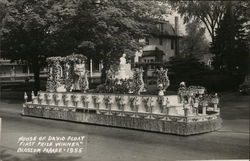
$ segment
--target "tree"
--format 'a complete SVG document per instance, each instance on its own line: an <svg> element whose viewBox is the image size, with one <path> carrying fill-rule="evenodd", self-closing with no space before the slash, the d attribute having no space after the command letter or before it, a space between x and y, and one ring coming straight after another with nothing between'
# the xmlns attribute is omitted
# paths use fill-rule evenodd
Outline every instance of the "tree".
<svg viewBox="0 0 250 161"><path fill-rule="evenodd" d="M243 2L231 2L227 4L226 13L217 30L215 40L211 47L212 51L215 55L215 59L214 64L216 69L225 68L232 72L236 71L245 73L247 71L249 52L249 38L247 33L249 29L249 18L247 15L247 4Z"/></svg>
<svg viewBox="0 0 250 161"><path fill-rule="evenodd" d="M2 55L1 48L2 50L2 45L3 33L6 32L6 29L4 28L6 23L6 20L11 17L9 16L12 12L12 15L15 11L16 10L12 7L12 3L6 0L1 0L0 3L0 56ZM12 20L14 19L9 19Z"/></svg>
<svg viewBox="0 0 250 161"><path fill-rule="evenodd" d="M167 13L166 7L151 1L137 1L133 2L129 1L122 1L110 0L108 1L100 1L101 3L86 5L86 2L80 3L78 8L76 9L77 15L72 17L67 21L60 24L60 30L57 34L60 45L65 52L65 47L72 49L77 53L81 53L92 59L103 60L104 66L102 74L103 78L105 78L105 71L109 68L111 64L114 64L125 51L129 57L131 55L140 47L138 40L148 34L151 27L155 20L163 18L163 15ZM68 43L69 39L72 43Z"/></svg>
<svg viewBox="0 0 250 161"><path fill-rule="evenodd" d="M6 23L2 31L3 37L4 37L2 45L3 44L2 48L4 57L9 58L13 60L24 60L31 65L34 72L34 76L35 82L34 86L36 91L40 90L40 78L39 80L40 67L43 62L46 55L49 54L49 48L53 42L53 36L50 32L50 28L54 22L54 18L51 14L52 7L55 3L51 4L47 1L39 1L19 0L17 1L11 1L7 7L10 12L7 13L5 17L6 21L4 22Z"/></svg>
<svg viewBox="0 0 250 161"><path fill-rule="evenodd" d="M205 29L203 26L202 28L200 24L198 21L194 21L192 22L187 24L186 27L186 32L187 34L181 39L182 49L182 54L187 55L199 55L210 52L209 51L209 44L205 36Z"/></svg>
<svg viewBox="0 0 250 161"><path fill-rule="evenodd" d="M181 83L179 82L183 81L190 85L194 84L201 85L202 82L203 84L202 76L207 72L211 70L206 66L204 64L200 63L198 59L192 55L191 55L187 57L183 57L179 55L180 56L171 57L169 63L170 67L170 72L173 73L173 78L172 78L176 84Z"/></svg>
<svg viewBox="0 0 250 161"><path fill-rule="evenodd" d="M212 42L214 42L215 32L215 30L222 19L224 15L225 11L225 4L229 2L225 1L170 1L171 6L172 4L173 9L176 9L184 18L184 23L189 22L193 20L198 20L202 22L205 26L209 33L211 37Z"/></svg>
<svg viewBox="0 0 250 161"><path fill-rule="evenodd" d="M16 1L12 0L8 8L15 9L7 15L6 20L6 24L2 32L4 36L3 43L3 55L8 58L25 60L33 66L35 78L35 89L39 91L39 69L47 56L62 55L67 55L73 52L84 54L91 58L104 59L105 68L115 58L126 49L131 52L138 48L139 44L136 40L146 34L152 21L161 18L166 11L165 7L151 1L119 1L113 0L107 1L83 0L85 1L77 0L48 0L44 1L30 0L20 0Z"/></svg>

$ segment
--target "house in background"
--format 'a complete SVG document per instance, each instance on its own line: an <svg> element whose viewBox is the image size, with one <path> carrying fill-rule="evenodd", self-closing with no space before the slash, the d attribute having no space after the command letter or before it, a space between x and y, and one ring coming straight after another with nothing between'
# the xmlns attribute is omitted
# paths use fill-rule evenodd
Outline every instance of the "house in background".
<svg viewBox="0 0 250 161"><path fill-rule="evenodd" d="M203 54L197 55L196 57L199 61L199 62L203 63L209 67L212 68L212 64L214 55L210 53L205 53Z"/></svg>
<svg viewBox="0 0 250 161"><path fill-rule="evenodd" d="M169 58L179 54L179 39L182 37L179 35L178 28L178 17L175 17L175 23L174 27L167 21L158 21L156 25L155 30L151 33L151 37L146 38L140 41L145 43L146 45L142 48L141 52L137 52L136 56L135 57L135 62L136 66L142 66L147 72L147 76L152 76L156 68L169 61Z"/></svg>
<svg viewBox="0 0 250 161"><path fill-rule="evenodd" d="M13 62L10 60L1 58L0 61L0 81L3 82L14 81L18 81L22 80L23 81L28 77L33 77L33 72L31 71L29 66L25 63L18 61L13 61Z"/></svg>

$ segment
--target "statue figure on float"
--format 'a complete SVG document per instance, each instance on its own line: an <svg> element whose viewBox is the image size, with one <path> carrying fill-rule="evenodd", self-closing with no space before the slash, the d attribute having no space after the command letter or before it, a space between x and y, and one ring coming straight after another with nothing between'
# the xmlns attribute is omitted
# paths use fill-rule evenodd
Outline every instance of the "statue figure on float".
<svg viewBox="0 0 250 161"><path fill-rule="evenodd" d="M74 64L74 72L76 75L77 76L73 83L74 83L73 86L73 90L78 90L86 92L87 89L89 89L89 85L87 77L88 73L88 72L85 67L85 61L80 59Z"/></svg>
<svg viewBox="0 0 250 161"><path fill-rule="evenodd" d="M127 64L126 58L126 54L124 53L120 59L119 69L118 70L118 74L114 77L120 80L121 79L128 79L132 77L132 73L131 66L128 62Z"/></svg>
<svg viewBox="0 0 250 161"><path fill-rule="evenodd" d="M126 60L126 54L124 53L120 59L120 65L122 66L126 64L127 63Z"/></svg>

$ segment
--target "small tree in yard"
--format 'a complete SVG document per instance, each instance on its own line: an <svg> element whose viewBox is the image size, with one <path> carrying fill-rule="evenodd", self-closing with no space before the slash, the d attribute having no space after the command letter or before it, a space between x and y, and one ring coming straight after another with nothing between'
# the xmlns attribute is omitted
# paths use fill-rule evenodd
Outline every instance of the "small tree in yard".
<svg viewBox="0 0 250 161"><path fill-rule="evenodd" d="M169 60L170 68L170 72L174 74L173 75L174 81L170 81L173 82L179 83L182 81L186 82L189 84L200 84L202 80L202 74L208 71L210 71L210 69L203 64L199 62L197 58L196 58L192 55L191 55L187 57L175 56L177 57L171 57L170 62Z"/></svg>
<svg viewBox="0 0 250 161"><path fill-rule="evenodd" d="M192 22L187 24L186 27L186 32L187 34L181 39L182 49L181 53L187 55L198 55L205 54L209 52L209 44L205 36L205 28L203 27L201 27L201 25L199 21L194 21Z"/></svg>

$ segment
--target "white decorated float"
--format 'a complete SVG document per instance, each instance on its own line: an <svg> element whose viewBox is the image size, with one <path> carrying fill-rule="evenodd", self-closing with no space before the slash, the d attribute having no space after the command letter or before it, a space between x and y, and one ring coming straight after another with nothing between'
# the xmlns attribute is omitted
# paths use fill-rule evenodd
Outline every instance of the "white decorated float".
<svg viewBox="0 0 250 161"><path fill-rule="evenodd" d="M143 130L182 135L187 135L196 134L213 131L219 129L222 123L220 116L220 110L218 107L219 101L217 94L213 95L206 95L204 87L195 86L191 86L187 88L184 82L181 83L177 95L165 95L166 90L170 83L167 75L167 71L162 68L158 71L157 85L159 89L159 95L146 95L140 94L145 90L142 76L143 70L137 69L133 71L129 68L124 55L120 60L120 66L117 73L113 75L110 69L107 73L107 79L101 90L96 90L107 93L91 93L87 92L88 88L88 81L87 76L88 72L85 68L85 64L86 58L81 55L71 55L66 57L52 57L47 59L48 63L48 73L47 90L38 92L36 97L32 91L30 101L25 92L25 102L23 105L23 115L53 119L65 120L86 123Z"/></svg>

